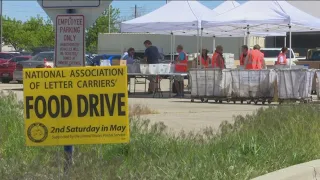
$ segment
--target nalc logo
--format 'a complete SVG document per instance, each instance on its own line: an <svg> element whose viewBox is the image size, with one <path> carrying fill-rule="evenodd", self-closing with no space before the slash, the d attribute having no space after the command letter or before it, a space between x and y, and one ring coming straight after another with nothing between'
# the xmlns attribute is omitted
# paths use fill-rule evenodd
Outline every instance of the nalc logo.
<svg viewBox="0 0 320 180"><path fill-rule="evenodd" d="M46 140L48 136L48 130L46 126L44 124L40 123L34 123L30 125L27 131L27 135L29 139L33 142L38 143L40 143Z"/></svg>

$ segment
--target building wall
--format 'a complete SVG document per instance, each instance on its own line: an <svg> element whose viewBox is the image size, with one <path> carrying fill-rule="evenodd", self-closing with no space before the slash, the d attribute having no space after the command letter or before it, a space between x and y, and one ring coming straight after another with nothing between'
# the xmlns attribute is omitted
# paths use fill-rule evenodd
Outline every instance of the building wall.
<svg viewBox="0 0 320 180"><path fill-rule="evenodd" d="M137 51L144 51L145 47L144 48L143 42L148 39L156 46L161 49L164 54L169 54L171 51L171 35L140 34L123 34L113 33L109 34L105 33L103 34L99 34L98 41L98 54L107 53L122 53L132 46ZM235 57L239 57L240 52L240 48L243 44L244 37L239 38L235 37L224 37L222 38L216 38L216 45L223 45L225 53L231 53L235 54ZM174 51L176 46L180 44L183 45L184 49L187 53L195 53L197 48L197 37L193 36L175 36L175 40ZM202 41L203 47L207 49L211 52L213 51L213 37L203 37ZM252 37L250 40L250 44L254 44L258 43L260 46L264 47L264 38L260 38Z"/></svg>
<svg viewBox="0 0 320 180"><path fill-rule="evenodd" d="M303 11L316 17L320 18L320 13L319 9L320 5L320 1L287 1L287 2Z"/></svg>

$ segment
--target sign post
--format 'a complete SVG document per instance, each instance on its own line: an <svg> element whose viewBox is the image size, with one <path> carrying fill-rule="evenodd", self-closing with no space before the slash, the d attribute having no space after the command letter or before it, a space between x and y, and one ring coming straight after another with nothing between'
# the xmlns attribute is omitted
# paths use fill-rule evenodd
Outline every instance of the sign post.
<svg viewBox="0 0 320 180"><path fill-rule="evenodd" d="M129 137L128 99L127 82L127 66L96 66L92 67L46 68L23 69L24 99L24 110L25 124L26 146L65 146L66 155L72 155L72 145L77 144L97 144L120 143L129 143ZM65 168L67 173L71 161L68 161ZM66 156L66 160L70 160L70 156Z"/></svg>
<svg viewBox="0 0 320 180"><path fill-rule="evenodd" d="M85 28L88 28L92 25L105 9L112 1L106 0L74 1L37 0L39 4L47 14L53 21L53 24L56 26L55 57L54 63L55 67L85 66ZM72 139L67 143L62 143L59 141L60 137L56 137L59 139L54 143L46 144L47 140L51 133L44 124L41 125L34 122L37 127L45 127L41 132L48 135L39 140L33 141L28 141L33 134L26 130L29 135L27 139L27 145L31 146L42 145L64 145L65 157L65 172L67 172L72 162L73 147L69 144L79 144L79 138ZM56 104L55 108L50 110L56 110L59 115L70 101L62 102L62 98L60 106ZM34 88L38 89L42 84L38 81L36 86L31 85L32 83L27 81L23 83L25 88ZM65 122L65 117L54 117L60 119L56 120L54 118L50 120ZM37 117L32 121L42 122L42 117ZM26 119L26 127L32 127L27 117ZM63 131L67 131L65 126L57 128ZM25 96L24 100L26 103L26 95L28 95L28 90L24 91ZM31 78L24 73L24 80ZM48 88L42 83L43 90L48 90ZM78 89L79 91L75 90L74 93L84 90L82 89ZM58 88L54 85L58 94ZM76 88L75 85L69 88ZM58 113L58 108L62 108ZM55 92L50 92L51 94L55 94ZM43 109L43 113L47 110ZM65 132L57 132L61 134ZM78 118L73 117L74 120ZM70 111L76 111L74 109ZM26 116L26 110L25 112L25 118ZM76 13L80 15L75 15ZM35 109L30 111L35 111ZM39 80L41 81L42 77ZM49 109L54 107L47 108Z"/></svg>

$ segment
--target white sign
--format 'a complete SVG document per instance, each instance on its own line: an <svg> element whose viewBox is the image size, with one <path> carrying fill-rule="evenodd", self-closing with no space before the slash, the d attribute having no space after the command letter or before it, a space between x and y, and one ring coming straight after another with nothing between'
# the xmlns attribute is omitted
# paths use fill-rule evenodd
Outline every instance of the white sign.
<svg viewBox="0 0 320 180"><path fill-rule="evenodd" d="M42 7L45 8L71 8L88 7L99 7L100 5L100 0L79 0L59 0L60 1L54 0L42 0Z"/></svg>
<svg viewBox="0 0 320 180"><path fill-rule="evenodd" d="M55 51L55 67L84 66L85 64L85 46L84 42L85 34L85 30L84 15L57 15L56 20L56 28Z"/></svg>

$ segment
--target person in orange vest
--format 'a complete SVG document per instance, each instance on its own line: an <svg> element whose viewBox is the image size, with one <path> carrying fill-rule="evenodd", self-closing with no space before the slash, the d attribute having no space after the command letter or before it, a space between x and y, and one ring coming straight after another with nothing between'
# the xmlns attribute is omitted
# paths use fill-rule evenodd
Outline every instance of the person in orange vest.
<svg viewBox="0 0 320 180"><path fill-rule="evenodd" d="M260 70L263 68L265 68L264 55L260 50L260 46L259 45L255 45L252 50L248 53L247 58L246 58L244 66L245 66L245 69L249 69Z"/></svg>
<svg viewBox="0 0 320 180"><path fill-rule="evenodd" d="M212 67L215 68L225 69L225 64L223 56L222 57L223 51L223 47L221 45L217 45L219 46L216 46L216 49L212 57Z"/></svg>
<svg viewBox="0 0 320 180"><path fill-rule="evenodd" d="M183 47L182 45L178 45L176 49L176 50L178 53L177 59L176 57L175 61L175 72L178 73L185 73L187 72L188 58L187 54L183 51ZM184 97L184 77L178 75L174 77L174 82L177 92L177 94L173 97Z"/></svg>
<svg viewBox="0 0 320 180"><path fill-rule="evenodd" d="M201 67L208 68L210 63L211 63L210 60L209 55L208 57L208 52L210 52L206 49L202 49L201 57L202 58L198 57L199 62L198 60L198 65L201 65Z"/></svg>
<svg viewBox="0 0 320 180"><path fill-rule="evenodd" d="M276 65L287 65L286 53L288 52L288 48L286 47L284 47L282 48L277 60Z"/></svg>
<svg viewBox="0 0 320 180"><path fill-rule="evenodd" d="M240 63L240 65L243 66L247 55L248 53L248 46L247 45L243 45L242 48L242 53L240 55L240 59L239 57Z"/></svg>

